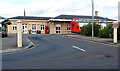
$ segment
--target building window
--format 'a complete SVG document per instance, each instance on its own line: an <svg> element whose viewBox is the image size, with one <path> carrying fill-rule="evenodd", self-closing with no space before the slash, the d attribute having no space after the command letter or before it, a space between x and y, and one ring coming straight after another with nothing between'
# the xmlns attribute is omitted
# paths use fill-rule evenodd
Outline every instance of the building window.
<svg viewBox="0 0 120 71"><path fill-rule="evenodd" d="M67 25L67 30L71 30L71 29L70 25Z"/></svg>
<svg viewBox="0 0 120 71"><path fill-rule="evenodd" d="M17 30L17 24L13 24L13 30Z"/></svg>
<svg viewBox="0 0 120 71"><path fill-rule="evenodd" d="M36 30L36 24L33 24L32 26L32 30Z"/></svg>
<svg viewBox="0 0 120 71"><path fill-rule="evenodd" d="M61 24L56 24L56 33L59 34L61 33Z"/></svg>
<svg viewBox="0 0 120 71"><path fill-rule="evenodd" d="M32 34L36 34L36 24L32 24Z"/></svg>
<svg viewBox="0 0 120 71"><path fill-rule="evenodd" d="M41 31L44 31L45 30L44 25L41 25Z"/></svg>

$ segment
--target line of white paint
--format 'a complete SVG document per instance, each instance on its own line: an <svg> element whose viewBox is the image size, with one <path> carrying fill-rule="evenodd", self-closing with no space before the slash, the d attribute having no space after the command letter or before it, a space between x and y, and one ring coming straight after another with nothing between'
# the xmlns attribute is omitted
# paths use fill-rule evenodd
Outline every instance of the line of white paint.
<svg viewBox="0 0 120 71"><path fill-rule="evenodd" d="M73 46L73 48L75 48L84 52L87 51L83 49L76 46Z"/></svg>

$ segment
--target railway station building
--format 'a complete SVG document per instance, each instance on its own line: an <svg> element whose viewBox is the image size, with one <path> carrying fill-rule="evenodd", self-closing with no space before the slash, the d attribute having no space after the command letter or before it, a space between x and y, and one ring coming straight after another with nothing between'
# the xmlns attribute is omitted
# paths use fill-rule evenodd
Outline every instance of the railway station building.
<svg viewBox="0 0 120 71"><path fill-rule="evenodd" d="M92 18L92 16L87 16L71 15L60 15L56 17L43 17L27 16L19 16L8 18L11 22L13 24L9 25L8 26L8 32L9 34L13 34L17 33L17 21L20 20L22 21L22 25L23 29L20 30L24 31L21 33L26 34L36 34L40 32L42 34L67 34L71 33L71 27L74 26L70 23L73 21L75 21L80 24L79 28L91 22ZM113 21L117 21L115 20L106 18L98 16L94 16L95 19L93 20L97 23L103 26L104 27L106 27L106 24L112 23Z"/></svg>

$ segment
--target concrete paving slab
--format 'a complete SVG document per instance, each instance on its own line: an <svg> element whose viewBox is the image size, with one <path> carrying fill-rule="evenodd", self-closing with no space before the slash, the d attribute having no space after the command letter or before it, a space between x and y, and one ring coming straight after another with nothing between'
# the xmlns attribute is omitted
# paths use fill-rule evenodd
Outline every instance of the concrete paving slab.
<svg viewBox="0 0 120 71"><path fill-rule="evenodd" d="M23 42L23 47L19 48L17 46L17 34L9 34L8 37L2 38L2 50L1 48L0 53L4 53L17 51L21 50L26 49L32 46L31 42L27 40L29 39L25 36L27 35L23 35L23 40L22 38Z"/></svg>

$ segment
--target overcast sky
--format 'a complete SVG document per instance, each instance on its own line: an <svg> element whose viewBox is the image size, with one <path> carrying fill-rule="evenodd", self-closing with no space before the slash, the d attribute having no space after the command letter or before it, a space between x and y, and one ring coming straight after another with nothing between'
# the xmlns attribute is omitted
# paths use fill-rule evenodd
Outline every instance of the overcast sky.
<svg viewBox="0 0 120 71"><path fill-rule="evenodd" d="M62 14L73 15L92 15L92 7L91 0L2 0L0 3L0 16L8 18L10 17L19 16L23 16L24 12L24 8L26 11L26 15L29 16L37 16L54 17ZM99 16L108 17L108 18L117 19L118 17L118 3L120 0L94 0L95 4L95 11L99 11Z"/></svg>

